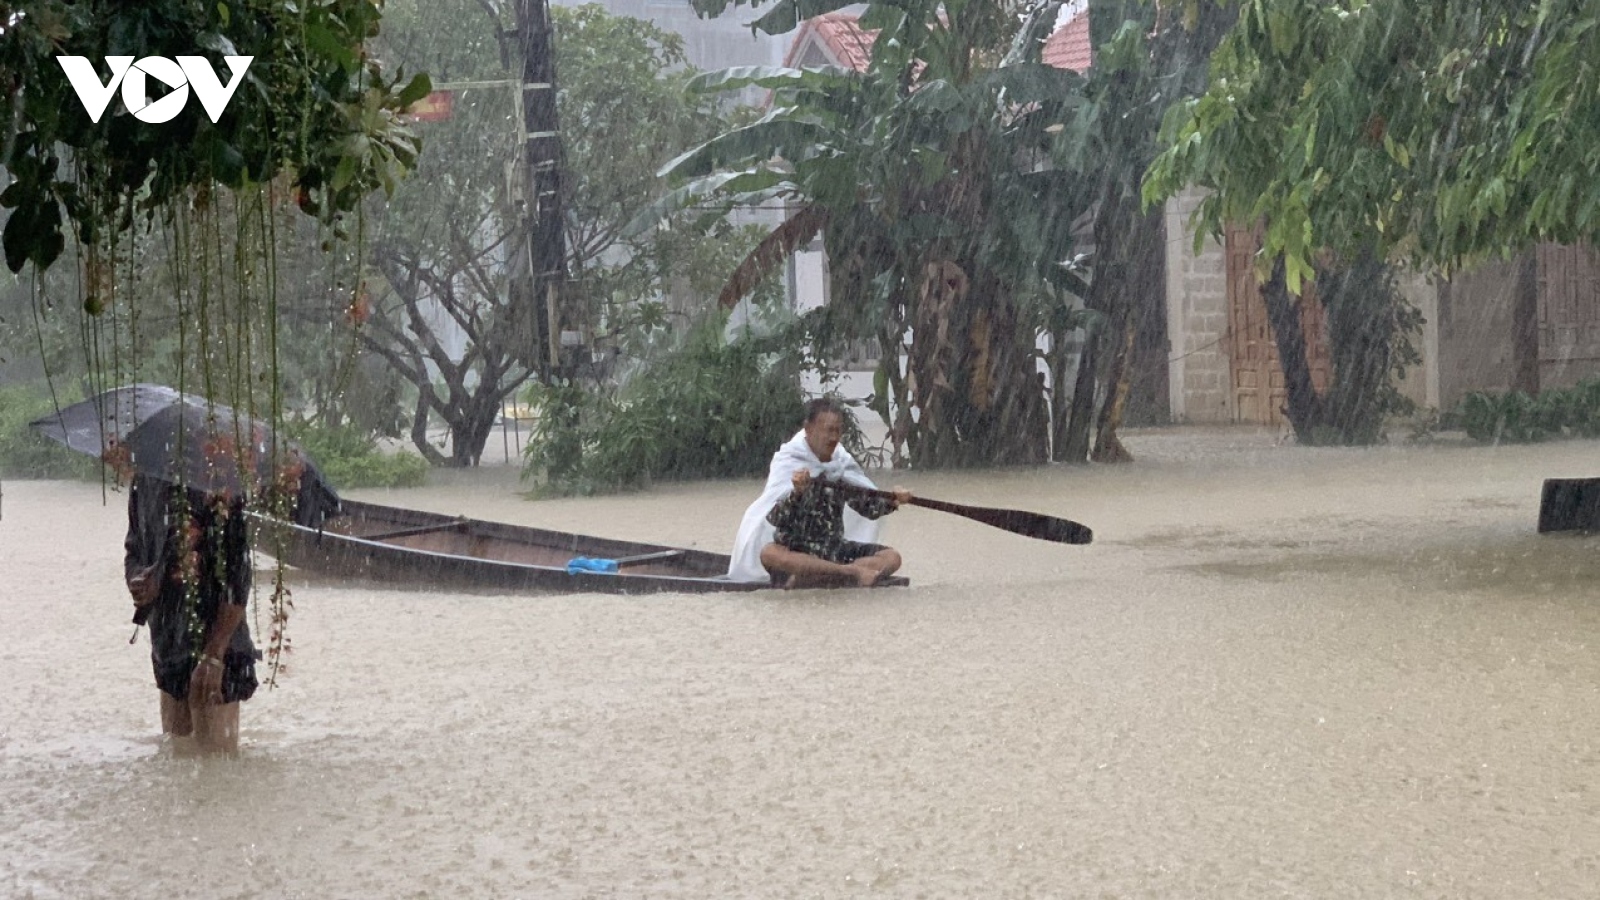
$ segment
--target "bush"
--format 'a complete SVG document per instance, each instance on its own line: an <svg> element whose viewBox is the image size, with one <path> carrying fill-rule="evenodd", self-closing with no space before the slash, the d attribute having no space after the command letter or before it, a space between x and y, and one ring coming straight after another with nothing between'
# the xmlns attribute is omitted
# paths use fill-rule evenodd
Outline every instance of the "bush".
<svg viewBox="0 0 1600 900"><path fill-rule="evenodd" d="M1527 443L1567 437L1600 437L1600 379L1588 379L1569 389L1551 389L1532 397L1520 391L1498 394L1475 392L1467 394L1449 417L1449 423L1460 427L1470 438L1483 442Z"/></svg>
<svg viewBox="0 0 1600 900"><path fill-rule="evenodd" d="M420 486L425 482L429 466L426 460L416 454L404 452L389 454L379 449L374 438L361 429L349 426L329 427L302 425L290 429L295 438L310 455L329 483L337 489L376 487L397 487Z"/></svg>
<svg viewBox="0 0 1600 900"><path fill-rule="evenodd" d="M99 475L99 464L91 457L75 452L27 427L28 422L54 412L56 407L47 389L29 385L0 386L0 477L25 479L94 478ZM62 407L69 403L64 396L61 400Z"/></svg>
<svg viewBox="0 0 1600 900"><path fill-rule="evenodd" d="M720 322L714 321L693 331L681 349L633 376L615 396L587 393L572 385L537 385L530 389L527 402L538 411L538 421L525 449L524 477L541 479L548 490L558 493L588 493L641 487L655 480L735 477L765 473L773 452L800 427L805 401L792 365L770 340L746 339L730 345L723 340ZM848 415L846 447L858 451L861 433Z"/></svg>

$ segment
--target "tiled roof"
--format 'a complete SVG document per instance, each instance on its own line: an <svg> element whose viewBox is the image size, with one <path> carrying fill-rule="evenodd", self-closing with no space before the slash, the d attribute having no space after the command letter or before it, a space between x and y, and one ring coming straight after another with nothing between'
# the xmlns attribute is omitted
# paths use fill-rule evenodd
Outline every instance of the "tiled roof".
<svg viewBox="0 0 1600 900"><path fill-rule="evenodd" d="M797 65L808 41L813 39L822 45L837 65L857 71L865 71L870 60L872 46L877 34L876 30L868 31L860 28L857 15L833 12L806 20L792 44L785 62L786 67Z"/></svg>
<svg viewBox="0 0 1600 900"><path fill-rule="evenodd" d="M1078 15L1056 30L1045 42L1041 57L1045 64L1084 73L1090 68L1092 56L1089 29L1089 17L1086 13Z"/></svg>
<svg viewBox="0 0 1600 900"><path fill-rule="evenodd" d="M785 66L799 65L807 45L813 42L820 44L837 65L864 72L870 60L872 44L878 32L861 29L856 15L834 12L808 19L800 29L785 59ZM1087 14L1079 14L1057 29L1046 42L1042 51L1042 61L1049 65L1085 72L1090 67L1091 53Z"/></svg>

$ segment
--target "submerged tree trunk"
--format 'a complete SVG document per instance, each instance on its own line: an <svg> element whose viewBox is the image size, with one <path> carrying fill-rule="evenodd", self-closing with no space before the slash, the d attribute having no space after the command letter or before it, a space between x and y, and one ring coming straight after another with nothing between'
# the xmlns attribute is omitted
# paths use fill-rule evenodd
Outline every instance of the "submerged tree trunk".
<svg viewBox="0 0 1600 900"><path fill-rule="evenodd" d="M1286 414L1300 444L1366 445L1382 441L1384 420L1389 414L1407 412L1410 402L1398 391L1394 380L1410 365L1421 361L1409 337L1421 325L1421 316L1399 293L1388 265L1369 251L1346 265L1318 268L1316 287L1327 314L1327 336L1332 364L1327 394L1318 394L1312 381L1302 314L1303 304L1315 300L1294 298L1288 293L1281 259L1262 291L1286 383Z"/></svg>
<svg viewBox="0 0 1600 900"><path fill-rule="evenodd" d="M1022 339L1013 291L996 277L977 269L978 288L974 289L968 267L948 258L927 264L914 305L909 378L917 411L910 448L912 465L919 468L945 468L1000 464L1035 464L1047 461L1048 423L1043 402L1043 386L1034 370L1031 342L1019 352Z"/></svg>
<svg viewBox="0 0 1600 900"><path fill-rule="evenodd" d="M1120 375L1118 359L1127 340L1123 332L1132 327L1128 296L1129 260L1131 234L1135 221L1136 202L1127 197L1121 178L1127 173L1112 168L1104 174L1095 211L1092 272L1084 302L1087 308L1103 316L1100 327L1089 330L1080 363L1066 442L1058 460L1076 464L1090 462L1094 423L1106 424L1097 413L1097 384L1107 383L1104 402L1110 408L1118 386L1116 381L1101 381L1114 373Z"/></svg>
<svg viewBox="0 0 1600 900"><path fill-rule="evenodd" d="M1110 336L1116 339L1107 378L1108 394L1097 423L1095 444L1090 456L1091 461L1103 463L1131 462L1133 458L1117 437L1116 431L1120 426L1129 391L1132 367L1131 362L1137 325L1136 317L1125 303L1118 316L1119 320L1110 332Z"/></svg>
<svg viewBox="0 0 1600 900"><path fill-rule="evenodd" d="M1043 387L1035 373L1032 330L1021 327L1015 287L990 265L977 236L971 235L916 250L915 260L901 266L902 278L917 286L908 297L911 340L908 367L917 416L911 428L916 438L909 442L913 467L944 468L999 464L1035 464L1048 461L1048 422L1043 403ZM951 176L924 194L907 197L907 208L930 207L951 221L980 223L995 214L988 191L989 148L981 133L974 129L957 138L951 157Z"/></svg>
<svg viewBox="0 0 1600 900"><path fill-rule="evenodd" d="M492 432L498 413L499 403L480 393L467 403L462 415L450 423L452 450L450 464L455 467L473 467L479 465L489 436Z"/></svg>
<svg viewBox="0 0 1600 900"><path fill-rule="evenodd" d="M1107 126L1108 157L1099 190L1094 229L1095 257L1086 306L1106 317L1101 328L1088 334L1064 441L1058 442L1057 460L1078 463L1089 461L1118 462L1132 459L1117 436L1130 391L1134 348L1140 324L1141 301L1151 293L1164 291L1159 265L1164 238L1161 210L1140 211L1139 186L1150 157L1161 108L1204 90L1210 54L1237 15L1231 5L1204 0L1185 8L1187 22L1170 17L1168 4L1149 5L1132 0L1090 0L1089 9L1091 38L1096 48L1109 45L1130 22L1150 36L1148 72L1157 74L1154 80L1131 69L1114 72L1103 88ZM1103 407L1095 408L1097 382L1105 385ZM1091 454L1091 425L1095 426Z"/></svg>
<svg viewBox="0 0 1600 900"><path fill-rule="evenodd" d="M1300 443L1310 445L1316 442L1319 428L1325 425L1324 405L1313 384L1306 349L1300 301L1288 292L1284 263L1280 257L1274 264L1270 278L1262 287L1262 293L1285 380L1286 398L1286 413Z"/></svg>
<svg viewBox="0 0 1600 900"><path fill-rule="evenodd" d="M1092 461L1107 463L1131 462L1133 458L1117 437L1128 399L1134 368L1134 345L1141 323L1141 313L1146 295L1164 290L1158 256L1163 250L1163 225L1160 210L1140 214L1128 207L1112 225L1123 233L1111 237L1118 249L1112 268L1116 281L1111 287L1114 325L1107 333L1113 352L1106 379L1108 393L1099 418Z"/></svg>
<svg viewBox="0 0 1600 900"><path fill-rule="evenodd" d="M424 458L433 466L446 466L445 457L428 441L429 403L423 391L419 391L416 408L412 422L411 437L413 444Z"/></svg>
<svg viewBox="0 0 1600 900"><path fill-rule="evenodd" d="M465 468L479 465L485 448L506 397L511 391L503 389L486 389L481 386L469 393L451 387L449 398L439 398L430 387L419 391L418 405L412 428L412 442L432 465ZM443 421L450 437L450 456L445 456L427 440L427 425L435 414Z"/></svg>

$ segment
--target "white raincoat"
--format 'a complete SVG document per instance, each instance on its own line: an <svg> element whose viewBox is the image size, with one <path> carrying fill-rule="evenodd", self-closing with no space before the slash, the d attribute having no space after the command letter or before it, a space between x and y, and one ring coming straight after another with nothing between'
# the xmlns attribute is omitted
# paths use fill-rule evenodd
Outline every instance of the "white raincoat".
<svg viewBox="0 0 1600 900"><path fill-rule="evenodd" d="M813 474L870 488L876 488L858 462L841 446L836 447L829 462L823 463L811 449L802 430L774 454L764 492L747 510L741 523L732 554L728 576L731 580L743 582L769 581L771 577L760 561L761 550L774 540L776 528L766 521L771 508L793 490L792 477L803 467ZM864 543L876 543L878 522L859 515L847 505L844 510L844 532L846 539Z"/></svg>

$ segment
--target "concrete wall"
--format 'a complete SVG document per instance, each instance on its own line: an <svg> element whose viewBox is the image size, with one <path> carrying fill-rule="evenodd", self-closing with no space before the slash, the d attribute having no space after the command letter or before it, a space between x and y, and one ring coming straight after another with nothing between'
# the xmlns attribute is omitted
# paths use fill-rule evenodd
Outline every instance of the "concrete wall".
<svg viewBox="0 0 1600 900"><path fill-rule="evenodd" d="M1166 233L1167 317L1170 369L1169 390L1172 419L1175 423L1230 423L1234 418L1229 352L1225 254L1220 242L1208 238L1198 256L1193 252L1193 235L1188 226L1189 217L1203 195L1198 189L1188 189L1166 203Z"/></svg>

